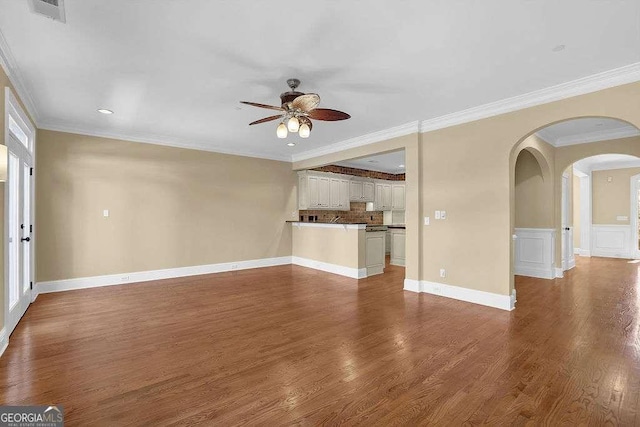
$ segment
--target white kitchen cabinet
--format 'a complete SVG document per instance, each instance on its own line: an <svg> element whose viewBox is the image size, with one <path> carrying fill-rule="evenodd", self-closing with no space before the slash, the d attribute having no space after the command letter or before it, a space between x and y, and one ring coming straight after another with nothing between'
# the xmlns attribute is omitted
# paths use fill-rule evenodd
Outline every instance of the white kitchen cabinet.
<svg viewBox="0 0 640 427"><path fill-rule="evenodd" d="M375 199L375 206L377 210L383 210L383 211L392 209L392 191L391 184L385 183L376 183L375 186L376 190Z"/></svg>
<svg viewBox="0 0 640 427"><path fill-rule="evenodd" d="M361 201L368 202L373 202L375 199L375 185L373 182L367 181L363 181L363 200Z"/></svg>
<svg viewBox="0 0 640 427"><path fill-rule="evenodd" d="M390 247L390 265L404 266L405 264L406 230L404 229L389 229L390 234L391 238Z"/></svg>
<svg viewBox="0 0 640 427"><path fill-rule="evenodd" d="M385 242L385 253L390 253L391 249L391 231L389 230L386 231Z"/></svg>
<svg viewBox="0 0 640 427"><path fill-rule="evenodd" d="M385 238L386 232L384 231L365 232L365 251L367 277L378 274L382 274L384 272L385 262Z"/></svg>
<svg viewBox="0 0 640 427"><path fill-rule="evenodd" d="M391 188L392 194L392 210L405 210L405 183L401 184L392 184Z"/></svg>
<svg viewBox="0 0 640 427"><path fill-rule="evenodd" d="M350 210L349 193L349 181L345 179L334 178L330 178L330 192L329 190L330 198L330 208L334 210Z"/></svg>
<svg viewBox="0 0 640 427"><path fill-rule="evenodd" d="M307 171L299 172L298 179L298 209L302 210L317 209L340 210L350 210L349 195L349 180L339 175L326 173L311 173Z"/></svg>
<svg viewBox="0 0 640 427"><path fill-rule="evenodd" d="M350 200L360 202L373 202L375 198L375 184L370 181L365 181L357 179L352 179L350 182Z"/></svg>

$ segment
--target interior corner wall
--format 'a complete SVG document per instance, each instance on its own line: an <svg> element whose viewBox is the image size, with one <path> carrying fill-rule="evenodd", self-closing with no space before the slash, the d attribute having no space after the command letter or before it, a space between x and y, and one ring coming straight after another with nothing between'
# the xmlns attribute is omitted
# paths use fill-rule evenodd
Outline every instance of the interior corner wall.
<svg viewBox="0 0 640 427"><path fill-rule="evenodd" d="M284 222L297 216L296 193L296 178L290 163L49 131L38 130L36 199L38 236L36 244L38 282L203 265L287 256L291 256L291 227ZM102 216L104 209L109 211L109 217Z"/></svg>
<svg viewBox="0 0 640 427"><path fill-rule="evenodd" d="M631 212L630 197L630 181L631 177L640 173L640 168L631 168L597 171L592 171L592 223L602 225L629 225ZM619 220L618 217L626 217L626 220Z"/></svg>
<svg viewBox="0 0 640 427"><path fill-rule="evenodd" d="M553 199L551 192L553 188L548 186L549 182L545 183L541 167L537 160L532 153L525 149L521 151L516 160L515 173L515 228L553 228L553 211L552 207Z"/></svg>

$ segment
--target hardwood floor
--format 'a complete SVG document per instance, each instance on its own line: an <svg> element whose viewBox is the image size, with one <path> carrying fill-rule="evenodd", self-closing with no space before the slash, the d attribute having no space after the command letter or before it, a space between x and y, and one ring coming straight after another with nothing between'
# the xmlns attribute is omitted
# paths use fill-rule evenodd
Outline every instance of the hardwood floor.
<svg viewBox="0 0 640 427"><path fill-rule="evenodd" d="M9 404L63 404L68 425L280 425L355 424L374 425L549 424L638 425L640 399L639 264L620 260L579 258L578 267L557 281L517 278L517 309L510 312L402 290L403 267L389 267L386 274L358 281L295 266L288 266L41 295L12 334L8 349L0 360L0 401Z"/></svg>

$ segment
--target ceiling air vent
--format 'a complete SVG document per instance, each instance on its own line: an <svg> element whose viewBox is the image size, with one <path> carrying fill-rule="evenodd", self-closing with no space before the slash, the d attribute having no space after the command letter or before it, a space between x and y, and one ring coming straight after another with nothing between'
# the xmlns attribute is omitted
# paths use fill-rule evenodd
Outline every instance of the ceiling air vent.
<svg viewBox="0 0 640 427"><path fill-rule="evenodd" d="M65 23L66 22L64 6L64 0L29 0L29 5L32 12L43 15L57 21Z"/></svg>

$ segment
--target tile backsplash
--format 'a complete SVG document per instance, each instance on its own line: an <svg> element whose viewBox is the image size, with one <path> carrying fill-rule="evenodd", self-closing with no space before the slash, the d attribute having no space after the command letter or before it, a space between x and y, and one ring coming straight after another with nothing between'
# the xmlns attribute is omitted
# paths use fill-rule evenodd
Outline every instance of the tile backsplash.
<svg viewBox="0 0 640 427"><path fill-rule="evenodd" d="M311 210L299 210L299 216L303 217L302 221L307 222L309 221L309 216L317 216L317 222L327 222L338 216L342 218L337 223L362 223L378 225L379 224L383 224L383 211L366 211L366 203L362 202L350 202L350 211Z"/></svg>
<svg viewBox="0 0 640 427"><path fill-rule="evenodd" d="M405 181L405 174L393 174L382 172L373 171L353 168L334 165L326 165L328 166L319 167L312 170L317 171L330 172L368 178L377 179L389 180L396 181Z"/></svg>

